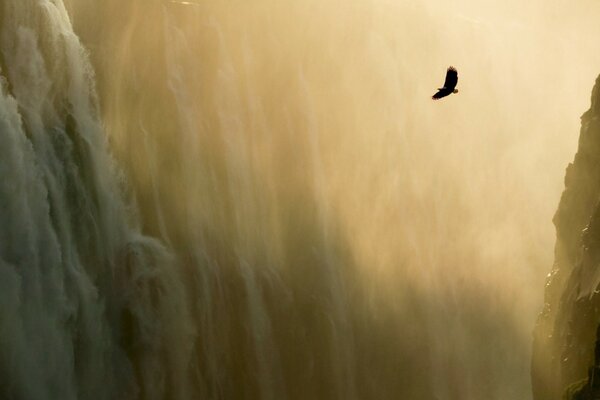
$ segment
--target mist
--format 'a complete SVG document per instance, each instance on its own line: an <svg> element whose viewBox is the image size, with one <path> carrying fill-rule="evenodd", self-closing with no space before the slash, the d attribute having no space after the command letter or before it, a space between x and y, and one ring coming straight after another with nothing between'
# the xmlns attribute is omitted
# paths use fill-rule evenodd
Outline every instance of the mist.
<svg viewBox="0 0 600 400"><path fill-rule="evenodd" d="M53 189L28 192L51 217L37 237L59 231L56 254L73 247L80 281L58 272L54 291L40 291L21 317L12 291L0 300L9 317L0 322L1 343L21 343L17 350L0 352L0 370L9 369L13 359L42 360L31 377L23 366L0 384L0 394L15 398L103 399L531 399L530 370L532 329L543 304L544 281L552 263L555 234L552 220L563 186L564 170L576 150L580 116L588 106L591 87L600 69L598 46L600 3L585 0L572 2L332 0L274 1L118 1L64 0L44 1L5 0L1 5L0 62L6 109L25 126L5 129L32 143L27 158L48 176L38 184ZM459 71L458 93L434 102L431 98L451 64ZM67 138L41 147L29 132L39 119L41 133L58 124ZM20 273L34 267L16 251L2 249L2 268ZM58 349L50 356L28 349L14 336L33 337L34 331ZM46 309L42 302L62 291L80 293L81 300L74 306L69 295L46 319L36 320ZM81 170L81 190L48 184L63 174L63 170ZM21 318L36 326L25 334L5 328ZM75 154L71 164L47 156L49 148ZM77 138L91 130L99 137L80 146ZM97 248L77 237L93 228L90 240L104 245ZM19 74L32 59L43 67ZM39 92L39 110L26 101ZM69 372L64 380L53 371L56 365ZM74 214L63 220L47 209ZM87 213L78 198L95 205ZM7 249L25 248L16 238ZM63 41L80 50L65 53ZM17 293L18 279L5 284ZM56 266L72 262L57 256ZM92 99L78 110L79 99Z"/></svg>

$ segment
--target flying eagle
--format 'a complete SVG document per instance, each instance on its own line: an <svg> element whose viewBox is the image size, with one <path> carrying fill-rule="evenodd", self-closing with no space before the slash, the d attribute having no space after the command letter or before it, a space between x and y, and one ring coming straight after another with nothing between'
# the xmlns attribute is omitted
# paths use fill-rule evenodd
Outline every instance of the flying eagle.
<svg viewBox="0 0 600 400"><path fill-rule="evenodd" d="M444 86L442 88L438 88L438 92L433 95L431 99L437 100L453 93L458 93L458 90L455 88L457 84L458 78L457 70L451 65L447 70Z"/></svg>

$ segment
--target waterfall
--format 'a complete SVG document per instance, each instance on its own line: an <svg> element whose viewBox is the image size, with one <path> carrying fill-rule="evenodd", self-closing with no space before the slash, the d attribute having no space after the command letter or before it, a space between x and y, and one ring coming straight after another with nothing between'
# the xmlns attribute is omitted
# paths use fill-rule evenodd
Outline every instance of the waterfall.
<svg viewBox="0 0 600 400"><path fill-rule="evenodd" d="M0 399L65 399L364 400L379 399L471 400L529 398L530 338L553 239L549 222L561 188L560 172L571 152L571 137L562 137L580 108L577 82L598 71L565 63L574 50L560 35L572 31L569 21L550 27L556 16L536 0L533 26L527 9L509 12L498 5L494 16L471 0L459 0L456 9L431 2L368 0L245 1L73 0L0 0ZM457 63L460 93L432 106L430 97L449 62ZM587 18L578 28L595 32L597 25ZM507 38L521 41L516 49L505 46ZM544 66L564 66L558 75Z"/></svg>
<svg viewBox="0 0 600 400"><path fill-rule="evenodd" d="M130 214L121 189L117 170L109 154L99 112L93 72L84 49L72 29L66 10L60 1L3 1L1 42L2 62L1 124L2 158L2 207L0 214L2 229L1 261L2 287L1 353L3 398L112 399L129 393L147 398L163 398L169 389L176 398L185 398L185 383L192 327L187 324L187 309L179 282L174 275L175 256L157 240L142 235Z"/></svg>

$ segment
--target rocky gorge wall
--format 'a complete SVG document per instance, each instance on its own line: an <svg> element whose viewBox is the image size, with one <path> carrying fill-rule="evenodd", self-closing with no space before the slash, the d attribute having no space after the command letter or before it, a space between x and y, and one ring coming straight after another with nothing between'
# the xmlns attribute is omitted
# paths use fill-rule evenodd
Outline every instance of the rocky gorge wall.
<svg viewBox="0 0 600 400"><path fill-rule="evenodd" d="M556 229L555 261L545 287L545 303L535 328L532 365L532 379L534 400L550 400L564 398L589 399L600 392L595 372L600 366L600 357L596 334L600 321L600 297L597 289L600 282L600 206L599 200L600 191L600 77L598 77L592 92L590 109L582 115L578 149L574 159L566 168L565 187L558 209L553 219Z"/></svg>

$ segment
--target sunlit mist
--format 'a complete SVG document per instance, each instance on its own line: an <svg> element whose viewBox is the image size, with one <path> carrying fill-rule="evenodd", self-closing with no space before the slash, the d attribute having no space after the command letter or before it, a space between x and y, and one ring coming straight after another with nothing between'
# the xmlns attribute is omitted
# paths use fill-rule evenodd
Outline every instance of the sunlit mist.
<svg viewBox="0 0 600 400"><path fill-rule="evenodd" d="M31 159L40 165L62 163L61 150L71 154L82 181L82 195L68 184L70 167L47 169L44 181L50 195L38 194L59 238L73 228L56 228L62 208L52 195L52 181L64 186L65 210L92 204L100 210L80 226L95 226L102 250L87 242L75 245L80 273L89 277L81 287L66 278L56 279L93 304L93 318L76 331L83 339L52 333L48 343L67 348L40 365L37 379L56 383L65 399L305 399L529 400L532 329L543 302L544 279L552 264L555 235L552 219L564 186L564 170L576 150L581 114L587 109L593 83L600 70L600 3L590 0L561 1L247 0L64 0L67 14L47 10L63 10L62 1L4 0L0 7L0 19L14 21L0 32L3 96L17 99L11 109L25 123L21 135L33 141ZM89 125L101 138L63 146L63 139L47 144L60 155L52 156L27 133L39 121L41 133L58 123L69 137L85 131ZM87 354L88 328L103 339L96 371L77 372L78 354ZM442 84L449 65L458 69L458 92L435 102L430 98ZM21 74L31 40L39 49L29 62L46 65L44 78L34 79L37 69ZM40 101L39 110L22 99L41 90ZM64 381L50 371L58 364L70 371ZM7 393L14 396L28 380L22 376ZM31 309L31 320L42 311L43 294ZM76 242L79 232L65 234L64 243ZM67 325L81 317L56 317ZM77 305L72 315L85 313L86 305ZM42 389L26 398L45 399Z"/></svg>

